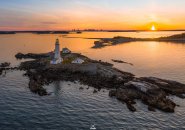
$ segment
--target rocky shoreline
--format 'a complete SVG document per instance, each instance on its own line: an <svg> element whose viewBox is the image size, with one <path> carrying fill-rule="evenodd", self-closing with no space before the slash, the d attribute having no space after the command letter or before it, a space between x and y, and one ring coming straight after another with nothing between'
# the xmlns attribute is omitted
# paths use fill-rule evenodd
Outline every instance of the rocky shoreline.
<svg viewBox="0 0 185 130"><path fill-rule="evenodd" d="M132 66L134 65L132 63L124 62L126 61L112 59L113 62L120 63L128 64Z"/></svg>
<svg viewBox="0 0 185 130"><path fill-rule="evenodd" d="M22 54L20 53L15 57L20 58L31 58L34 60L26 61L21 63L18 69L26 71L25 76L29 77L29 87L32 92L36 93L41 96L48 95L47 91L43 87L43 85L47 85L55 81L69 81L74 82L78 81L81 83L95 88L95 92L104 88L109 89L109 96L114 97L126 104L129 110L134 112L136 109L134 104L136 104L135 100L141 100L144 104L148 105L148 111L154 111L157 109L167 112L174 112L177 105L170 99L168 98L170 95L174 95L184 99L185 95L185 85L175 81L166 80L153 77L146 77L136 78L133 74L126 72L121 71L115 68L114 68L112 64L100 61L96 61L89 58L80 54L73 53L69 54L61 54L64 61L62 64L52 65L50 63L50 58L48 53L44 54ZM73 59L79 57L85 61L83 64L76 64L68 63L69 59Z"/></svg>
<svg viewBox="0 0 185 130"><path fill-rule="evenodd" d="M12 63L6 62L2 63L0 63L0 76L4 74L2 73L6 74L6 71L11 70L18 70L18 67L10 67L10 64Z"/></svg>

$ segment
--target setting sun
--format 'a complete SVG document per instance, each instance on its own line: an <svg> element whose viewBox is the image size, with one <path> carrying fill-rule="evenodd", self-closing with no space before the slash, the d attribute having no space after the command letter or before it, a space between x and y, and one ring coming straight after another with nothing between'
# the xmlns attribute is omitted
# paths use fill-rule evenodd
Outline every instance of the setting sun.
<svg viewBox="0 0 185 130"><path fill-rule="evenodd" d="M155 31L156 29L157 28L153 25L151 28L152 31Z"/></svg>

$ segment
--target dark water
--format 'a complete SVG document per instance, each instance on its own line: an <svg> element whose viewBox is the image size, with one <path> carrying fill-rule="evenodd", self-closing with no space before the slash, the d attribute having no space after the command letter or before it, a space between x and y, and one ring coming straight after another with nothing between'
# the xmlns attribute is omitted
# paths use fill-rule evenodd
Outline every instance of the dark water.
<svg viewBox="0 0 185 130"><path fill-rule="evenodd" d="M108 97L108 90L102 90L96 94L93 94L93 88L86 89L89 87L83 85L67 82L57 82L45 87L51 92L51 96L41 97L30 92L28 88L28 81L26 77L22 77L23 72L11 72L13 73L8 73L6 77L1 77L0 92L0 128L3 129L46 129L76 130L84 130L89 129L91 124L95 124L98 130L109 130L128 129L168 129L172 128L181 129L185 128L185 110L184 112L185 105L185 101L175 97L171 97L181 106L176 108L176 112L172 114L169 114L158 111L153 113L148 111L146 106L138 102L136 106L138 110L137 112L133 113L128 110L125 105L121 103L115 99ZM84 90L79 90L80 86L84 87Z"/></svg>
<svg viewBox="0 0 185 130"><path fill-rule="evenodd" d="M144 130L173 129L185 129L185 100L174 97L170 97L181 106L176 108L175 113L170 114L159 111L155 112L148 112L147 107L138 101L136 106L137 112L133 113L128 110L125 105L115 99L108 96L108 90L103 90L93 95L93 88L79 84L81 83L61 82L56 82L45 87L52 95L41 97L30 92L28 88L28 81L27 77L23 77L24 71L10 71L4 76L0 76L0 129L5 130L33 129L44 130L49 129L56 130L54 129L69 130L88 130L93 123L98 130L140 129ZM81 52L95 59L105 59L108 61L115 57L124 58L129 62L134 62L134 68L127 65L114 64L116 67L127 71L131 70L139 75L144 75L148 76L157 74L156 75L175 80L176 79L184 83L185 71L184 65L185 61L183 58L185 57L185 46L181 44L167 43L151 43L144 45L147 43L132 43L106 48L99 50L93 50L89 48L92 46L92 40L80 39L63 39L64 45L71 47L73 51ZM49 36L51 35L40 36L29 34L17 34L19 35L0 36L0 50L1 48L0 62L7 61L11 61L13 67L21 62L15 59L14 56L17 52L46 52L52 48L53 48L53 43L49 43L58 36ZM77 42L81 42L81 47L77 46ZM80 86L84 87L84 90L79 90ZM142 52L136 52L139 47ZM148 55L144 56L145 52L150 52ZM45 41L47 46L44 46ZM133 51L134 47L137 49ZM173 51L173 54L169 53ZM173 57L172 55L177 55Z"/></svg>

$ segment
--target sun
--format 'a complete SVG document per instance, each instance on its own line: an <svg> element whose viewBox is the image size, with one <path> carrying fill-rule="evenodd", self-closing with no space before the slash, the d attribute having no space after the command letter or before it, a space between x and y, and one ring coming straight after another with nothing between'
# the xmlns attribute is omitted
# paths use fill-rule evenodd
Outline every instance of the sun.
<svg viewBox="0 0 185 130"><path fill-rule="evenodd" d="M153 25L152 24L151 31L155 31L156 29L155 25Z"/></svg>

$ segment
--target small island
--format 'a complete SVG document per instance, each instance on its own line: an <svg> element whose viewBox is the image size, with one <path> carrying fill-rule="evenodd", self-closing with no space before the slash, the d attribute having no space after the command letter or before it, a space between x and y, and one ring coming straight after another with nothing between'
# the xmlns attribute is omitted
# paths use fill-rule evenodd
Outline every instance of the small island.
<svg viewBox="0 0 185 130"><path fill-rule="evenodd" d="M16 34L16 32L12 31L0 31L0 35L7 34Z"/></svg>
<svg viewBox="0 0 185 130"><path fill-rule="evenodd" d="M94 93L99 92L102 88L109 89L109 97L114 97L126 104L129 110L134 112L136 109L134 104L136 104L136 100L140 100L148 106L148 110L153 111L157 109L167 112L174 112L177 104L169 98L170 95L174 95L184 99L185 95L185 84L180 83L175 81L167 80L154 77L136 77L132 74L128 72L124 72L114 68L112 64L105 62L93 60L83 55L75 53L72 53L69 49L65 48L60 51L60 47L59 40L57 40L55 45L55 49L53 52L38 54L28 53L30 54L25 54L19 53L15 55L16 58L21 59L30 58L34 60L24 61L18 67L12 69L24 70L27 73L23 74L29 78L29 87L31 91L41 96L48 95L47 91L42 86L47 85L55 81L68 81L75 82L77 81L81 83L95 88ZM11 68L3 68L2 71L6 70Z"/></svg>

